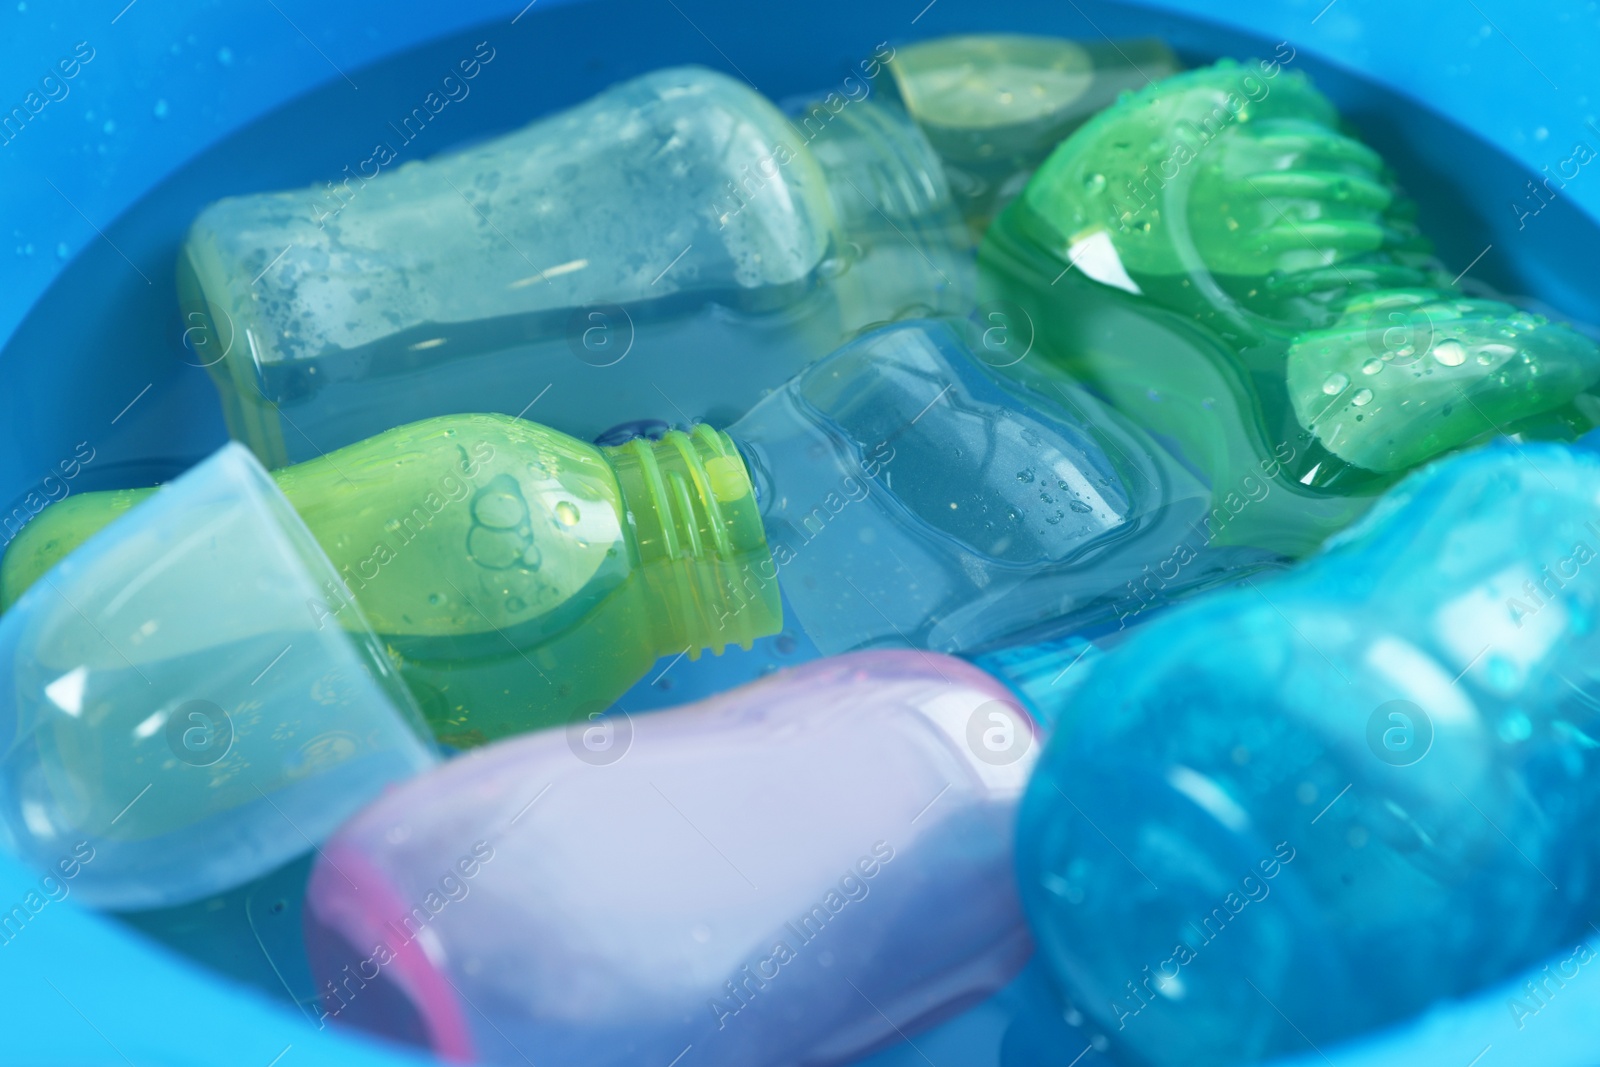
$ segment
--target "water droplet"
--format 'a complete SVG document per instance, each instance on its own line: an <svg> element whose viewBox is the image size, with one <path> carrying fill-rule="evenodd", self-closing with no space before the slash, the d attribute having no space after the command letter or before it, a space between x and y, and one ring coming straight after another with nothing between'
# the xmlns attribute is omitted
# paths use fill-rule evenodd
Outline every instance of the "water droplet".
<svg viewBox="0 0 1600 1067"><path fill-rule="evenodd" d="M66 260L70 255L70 247L64 242L59 242L56 248L56 253L59 259Z"/></svg>
<svg viewBox="0 0 1600 1067"><path fill-rule="evenodd" d="M1378 373L1383 369L1384 365L1382 360L1374 358L1366 361L1362 367L1362 372L1367 375L1374 375Z"/></svg>
<svg viewBox="0 0 1600 1067"><path fill-rule="evenodd" d="M169 110L168 102L163 98L156 101L153 108L154 117L159 120L167 117Z"/></svg>
<svg viewBox="0 0 1600 1067"><path fill-rule="evenodd" d="M521 557L521 566L531 569L538 569L542 562L542 553L537 544L529 542Z"/></svg>
<svg viewBox="0 0 1600 1067"><path fill-rule="evenodd" d="M1414 355L1416 351L1415 345L1409 341L1397 347L1394 351L1394 355L1402 358Z"/></svg>
<svg viewBox="0 0 1600 1067"><path fill-rule="evenodd" d="M427 598L429 604L433 606L437 606L443 603L444 597L439 593L435 592L429 594Z"/></svg>
<svg viewBox="0 0 1600 1067"><path fill-rule="evenodd" d="M1058 524L1064 518L1064 512L1057 510L1045 519L1046 523L1052 525Z"/></svg>
<svg viewBox="0 0 1600 1067"><path fill-rule="evenodd" d="M1465 349L1459 341L1454 339L1448 339L1435 345L1432 353L1435 360L1442 365L1449 367L1461 366L1465 362L1466 356Z"/></svg>
<svg viewBox="0 0 1600 1067"><path fill-rule="evenodd" d="M516 596L506 598L505 607L507 611L514 614L523 612L527 606L524 600Z"/></svg>
<svg viewBox="0 0 1600 1067"><path fill-rule="evenodd" d="M1104 190L1106 186L1106 180L1103 174L1097 173L1088 174L1084 179L1084 187L1087 192L1093 194L1098 193Z"/></svg>
<svg viewBox="0 0 1600 1067"><path fill-rule="evenodd" d="M1479 365L1489 366L1497 360L1509 360L1515 358L1520 351L1516 346L1492 342L1480 346L1476 361Z"/></svg>
<svg viewBox="0 0 1600 1067"><path fill-rule="evenodd" d="M1350 384L1347 376L1341 373L1335 373L1326 379L1321 390L1327 395L1335 395L1343 391Z"/></svg>
<svg viewBox="0 0 1600 1067"><path fill-rule="evenodd" d="M571 527L578 523L580 515L578 508L569 501L561 501L555 507L555 514L558 521L564 526Z"/></svg>
<svg viewBox="0 0 1600 1067"><path fill-rule="evenodd" d="M1073 511L1081 514L1092 512L1092 507L1088 504L1080 500L1073 500L1069 502L1069 506Z"/></svg>
<svg viewBox="0 0 1600 1067"><path fill-rule="evenodd" d="M1018 481L1025 484L1033 481L1035 477L1033 469L1025 469L1017 472L1016 477Z"/></svg>
<svg viewBox="0 0 1600 1067"><path fill-rule="evenodd" d="M1355 406L1364 406L1371 402L1374 396L1373 390L1366 388L1362 388L1355 393L1351 399L1351 404Z"/></svg>
<svg viewBox="0 0 1600 1067"><path fill-rule="evenodd" d="M224 46L219 49L216 55L217 60L220 65L227 66L231 65L234 59L234 55L229 47Z"/></svg>

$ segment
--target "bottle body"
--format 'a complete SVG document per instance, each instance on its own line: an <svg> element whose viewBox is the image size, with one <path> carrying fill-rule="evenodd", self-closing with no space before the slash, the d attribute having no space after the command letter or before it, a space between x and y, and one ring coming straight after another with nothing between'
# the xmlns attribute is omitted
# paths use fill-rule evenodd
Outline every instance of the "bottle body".
<svg viewBox="0 0 1600 1067"><path fill-rule="evenodd" d="M1584 566L1600 544L1589 515L1600 484L1600 459L1583 448L1504 444L1453 457L1411 476L1358 525L1288 577L1178 609L1099 661L1061 719L1025 801L1018 848L1023 894L1043 955L1076 1008L1147 1063L1225 1064L1287 1055L1410 1016L1434 1001L1463 996L1513 974L1580 937L1600 870L1588 837L1600 796L1594 785L1595 675L1590 649L1600 588Z"/></svg>
<svg viewBox="0 0 1600 1067"><path fill-rule="evenodd" d="M180 294L192 320L206 322L221 358L212 366L232 432L273 466L307 459L415 419L457 411L527 412L585 440L632 419L732 421L759 397L863 324L895 316L899 295L872 289L882 255L896 256L898 283L934 300L970 301L971 271L937 163L908 119L866 100L809 145L766 99L739 82L701 68L674 68L643 76L493 142L333 189L265 194L220 201L199 217L180 258ZM924 190L914 214L915 251L841 225L836 201L855 192L832 189L822 146L834 145L856 171L888 168ZM874 145L847 133L866 113L911 145L896 159L866 160Z"/></svg>
<svg viewBox="0 0 1600 1067"><path fill-rule="evenodd" d="M730 428L755 481L773 559L765 572L745 576L745 588L780 582L797 622L824 655L872 645L903 645L949 652L971 651L1039 626L1062 630L1138 612L1145 604L1212 581L1230 569L1261 565L1266 556L1207 551L1201 543L1211 500L1204 488L1157 445L1062 376L1004 353L1003 370L985 364L976 330L951 321L921 320L889 326L864 336L805 371Z"/></svg>
<svg viewBox="0 0 1600 1067"><path fill-rule="evenodd" d="M398 791L346 827L311 880L307 941L329 1015L385 1033L419 1039L439 1054L515 1063L523 1056L604 1065L673 1058L691 1044L702 1063L845 1063L1004 985L1030 951L1010 881L1010 818L1035 752L1031 723L1001 684L958 660L900 652L876 652L812 664L700 704L631 720L625 741L601 754L569 731L548 731L461 758L416 789ZM994 707L1016 743L997 754L969 741L973 721L986 729ZM333 865L352 873L359 891L340 878ZM608 844L596 862L596 835Z"/></svg>
<svg viewBox="0 0 1600 1067"><path fill-rule="evenodd" d="M307 604L318 625L340 626L346 617L369 620L438 738L457 748L600 713L660 656L742 643L778 629L777 595L739 600L736 615L724 605L726 572L757 567L767 554L747 476L730 442L709 428L603 449L505 415L467 415L424 420L274 473L280 488L326 552L336 573ZM44 517L7 552L8 589L27 585L22 572L64 552L123 505L127 494L82 494L73 507Z"/></svg>
<svg viewBox="0 0 1600 1067"><path fill-rule="evenodd" d="M1338 131L1338 114L1303 76L1274 59L1239 67L1227 63L1168 79L1104 111L1061 146L991 230L981 254L987 286L1034 320L1046 352L1099 389L1132 419L1172 439L1217 490L1249 501L1218 535L1220 543L1255 544L1298 557L1360 514L1402 471L1433 456L1508 431L1571 440L1590 425L1581 394L1600 377L1600 357L1591 341L1497 301L1465 299L1432 255L1392 174L1374 152Z"/></svg>

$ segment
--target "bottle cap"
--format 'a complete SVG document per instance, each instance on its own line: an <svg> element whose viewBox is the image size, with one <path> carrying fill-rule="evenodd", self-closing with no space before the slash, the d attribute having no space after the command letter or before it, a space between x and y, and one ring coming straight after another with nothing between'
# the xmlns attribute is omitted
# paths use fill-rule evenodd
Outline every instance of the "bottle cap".
<svg viewBox="0 0 1600 1067"><path fill-rule="evenodd" d="M249 881L295 858L389 785L431 765L437 759L418 711L358 608L346 601L332 565L270 477L243 447L232 443L98 532L36 581L0 620L0 734L12 740L0 760L0 831L20 858L52 873L65 861L79 865L72 887L88 905L125 909L161 907L194 901Z"/></svg>

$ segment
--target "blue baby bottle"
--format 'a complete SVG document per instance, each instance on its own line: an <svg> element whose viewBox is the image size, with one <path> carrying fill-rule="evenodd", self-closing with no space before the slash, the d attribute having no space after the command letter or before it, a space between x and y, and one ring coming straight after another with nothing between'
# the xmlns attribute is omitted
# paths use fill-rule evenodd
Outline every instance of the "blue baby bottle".
<svg viewBox="0 0 1600 1067"><path fill-rule="evenodd" d="M1020 886L1041 954L1071 1006L1136 1063L1211 1067L1302 1053L1478 990L1585 938L1596 878L1598 657L1600 456L1583 447L1503 441L1426 467L1389 492L1369 515L1296 570L1172 610L1099 660L1068 702L1023 803L1019 835Z"/></svg>

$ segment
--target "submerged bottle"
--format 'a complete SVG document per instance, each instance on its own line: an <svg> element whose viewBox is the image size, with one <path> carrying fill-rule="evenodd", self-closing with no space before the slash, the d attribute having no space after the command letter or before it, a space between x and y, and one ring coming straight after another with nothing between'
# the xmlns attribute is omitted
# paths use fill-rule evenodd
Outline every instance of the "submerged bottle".
<svg viewBox="0 0 1600 1067"><path fill-rule="evenodd" d="M976 236L981 236L996 211L1020 192L1034 170L1063 139L1094 114L1113 103L1120 94L1178 72L1180 63L1167 45L1156 39L1085 41L1017 34L972 34L937 38L896 48L889 63L901 101L940 157L954 198Z"/></svg>
<svg viewBox="0 0 1600 1067"><path fill-rule="evenodd" d="M1000 373L985 360L1013 361L1011 353L960 322L922 319L870 332L802 373L723 433L705 425L600 448L504 415L447 416L404 427L275 474L344 579L329 586L318 610L336 621L348 595L362 606L441 739L457 747L601 713L656 661L778 634L786 603L792 628L822 655L885 645L971 653L1003 641L1124 619L1182 593L1273 561L1263 553L1206 548L1196 528L1211 504L1200 484L1159 447L1061 376L1022 359ZM0 605L130 497L125 493L69 496L27 527L0 563Z"/></svg>
<svg viewBox="0 0 1600 1067"><path fill-rule="evenodd" d="M1588 910L1600 881L1592 829L1600 807L1600 659L1597 654L1600 456L1585 447L1502 442L1441 461L1411 476L1320 554L1281 579L1177 608L1099 660L1063 711L1023 803L1018 840L1022 894L1041 952L1074 1006L1139 1062L1210 1067L1302 1053L1504 980L1588 936Z"/></svg>
<svg viewBox="0 0 1600 1067"><path fill-rule="evenodd" d="M772 561L741 572L736 593L751 598L780 583L796 625L825 656L870 645L897 644L949 652L971 652L1023 634L1065 631L1137 613L1149 605L1272 559L1261 552L1206 550L1196 528L1212 504L1208 492L1162 448L1059 373L972 323L932 320L900 324L867 334L806 370L728 429L752 474Z"/></svg>
<svg viewBox="0 0 1600 1067"><path fill-rule="evenodd" d="M1250 544L1298 557L1353 519L1406 470L1428 458L1505 432L1571 439L1589 428L1600 409L1586 392L1600 377L1600 349L1585 336L1500 302L1465 298L1433 256L1387 166L1371 149L1341 132L1333 105L1281 56L1241 67L1228 62L1163 80L1102 112L1061 145L989 231L979 258L988 284L1013 301L1038 329L1041 347L1136 421L1171 440L1228 504L1207 525L1218 544Z"/></svg>
<svg viewBox="0 0 1600 1067"><path fill-rule="evenodd" d="M908 308L965 311L973 292L970 247L932 149L896 104L869 94L795 123L744 83L704 68L660 70L615 86L588 102L476 147L311 189L231 198L212 205L196 220L179 259L179 288L191 342L210 363L231 431L271 466L304 460L413 420L456 412L527 412L585 441L626 419L708 420L721 426L864 325L897 317Z"/></svg>
<svg viewBox="0 0 1600 1067"><path fill-rule="evenodd" d="M462 415L423 420L273 474L334 565L309 602L309 618L331 627L369 620L440 740L459 748L602 711L661 655L744 642L779 628L777 593L732 597L733 578L769 555L746 471L728 437L706 426L604 449L507 415ZM23 530L0 562L0 608L61 555L152 489L68 496Z"/></svg>
<svg viewBox="0 0 1600 1067"><path fill-rule="evenodd" d="M940 655L899 650L859 653L806 665L689 707L611 722L606 745L591 744L584 729L546 731L469 754L381 800L342 828L313 873L306 908L308 945L326 1012L336 1020L428 1046L442 1057L500 1063L666 1064L686 1052L705 1065L842 1064L938 1021L1006 984L1031 952L1011 868L1014 810L1037 752L1040 723L1017 692L967 663Z"/></svg>
<svg viewBox="0 0 1600 1067"><path fill-rule="evenodd" d="M121 910L178 906L243 885L299 857L384 788L432 765L437 758L419 714L358 609L350 607L337 626L326 626L307 605L335 574L306 528L248 452L231 444L101 531L45 574L0 617L0 729L8 744L0 760L0 843L41 870L74 862L73 889L87 905Z"/></svg>

